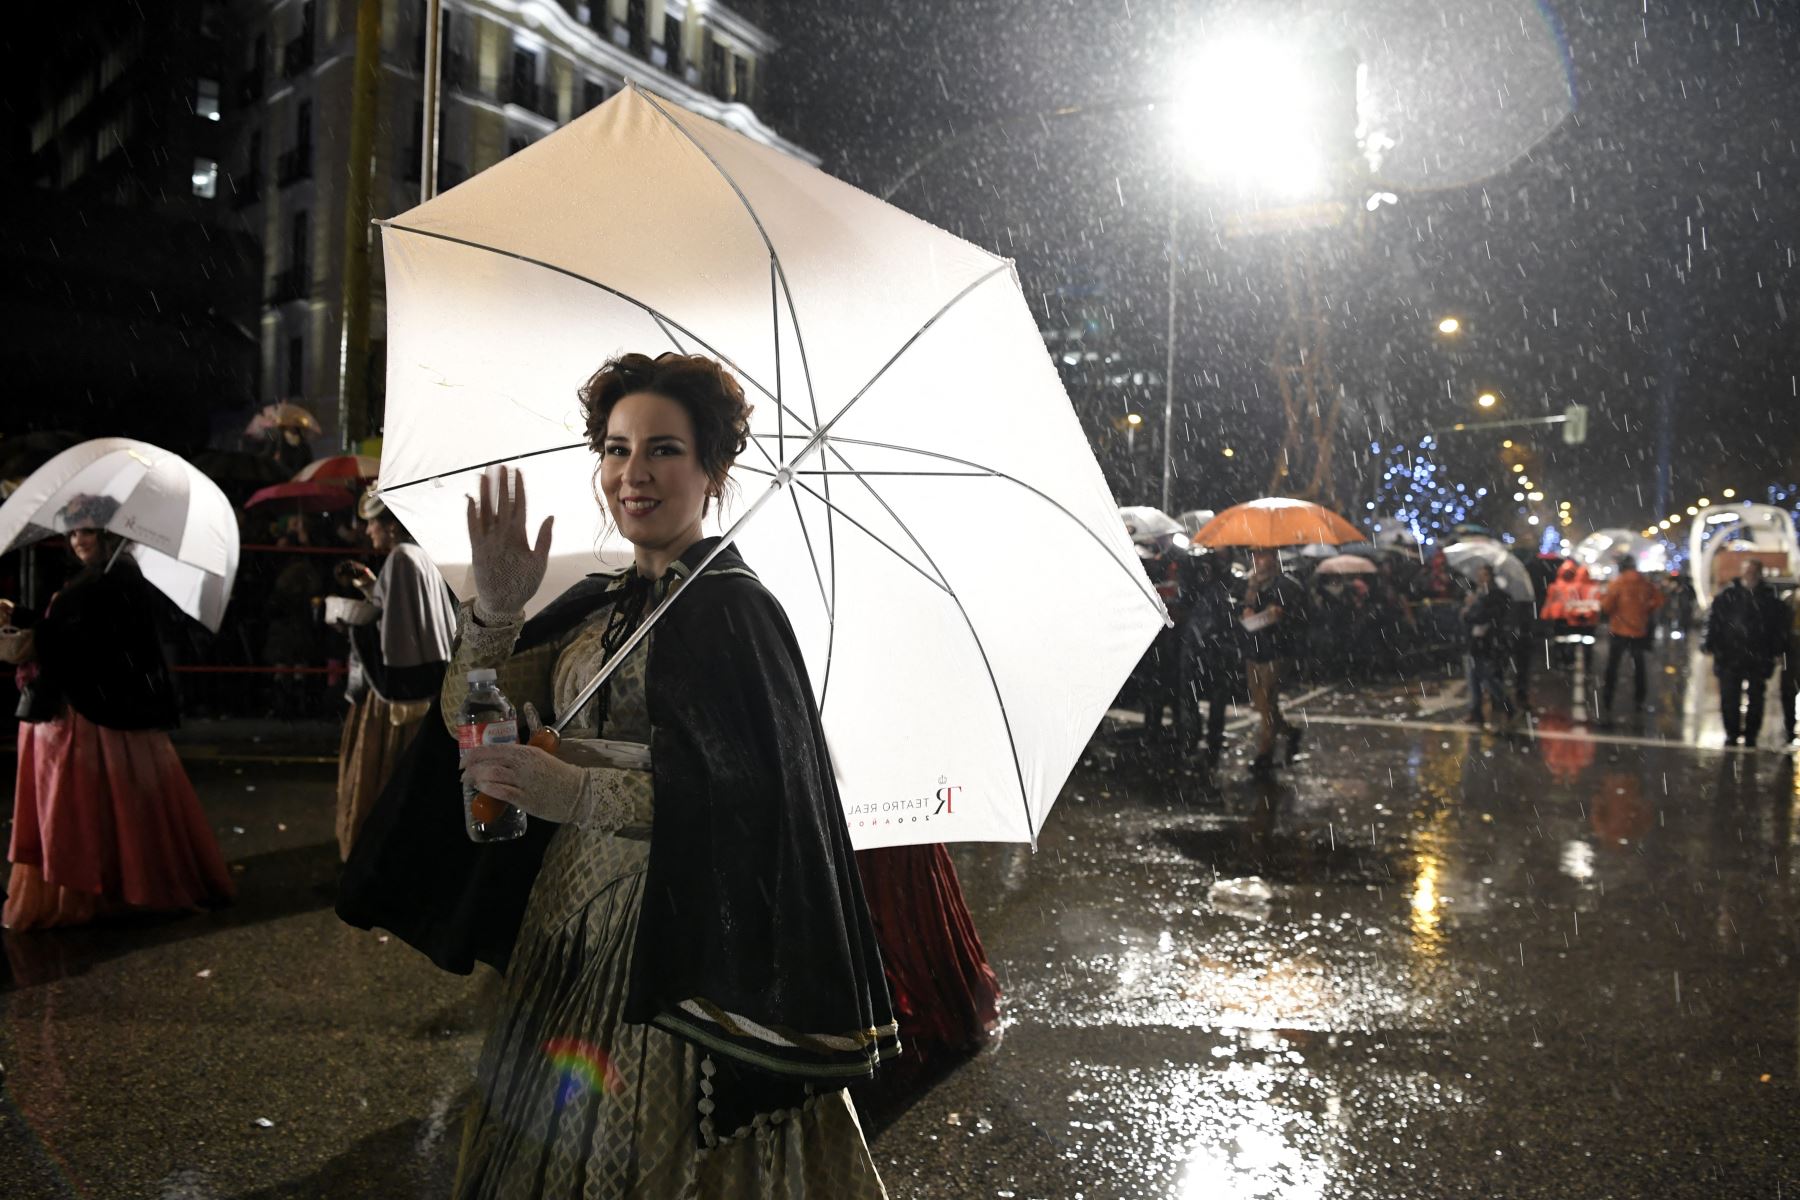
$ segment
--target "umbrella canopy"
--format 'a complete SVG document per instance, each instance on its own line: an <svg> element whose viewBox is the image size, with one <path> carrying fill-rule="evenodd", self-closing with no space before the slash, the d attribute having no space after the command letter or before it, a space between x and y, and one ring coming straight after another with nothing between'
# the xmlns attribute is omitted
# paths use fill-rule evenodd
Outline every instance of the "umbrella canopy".
<svg viewBox="0 0 1800 1200"><path fill-rule="evenodd" d="M1186 532L1183 525L1160 510L1149 506L1121 506L1118 511L1127 533L1134 542L1145 542Z"/></svg>
<svg viewBox="0 0 1800 1200"><path fill-rule="evenodd" d="M357 501L357 492L338 483L319 481L291 481L262 488L249 497L244 507L249 508L278 503L294 512L318 512L335 511L352 507Z"/></svg>
<svg viewBox="0 0 1800 1200"><path fill-rule="evenodd" d="M1179 514L1177 518L1184 530L1191 535L1208 523L1217 515L1215 510L1203 509L1201 510L1188 510Z"/></svg>
<svg viewBox="0 0 1800 1200"><path fill-rule="evenodd" d="M554 551L538 606L627 546L608 538L575 391L608 356L625 351L703 353L725 362L754 403L750 444L732 471L739 497L714 518L787 610L818 697L853 839L860 846L965 840L1033 841L1070 768L1164 617L1008 262L905 214L788 156L631 87L532 146L383 226L389 345L381 496L462 595L469 595L465 501L485 463L516 462L525 472L532 509L557 515ZM1020 587L1018 561L996 531L1026 527L1061 567L1058 588Z"/></svg>
<svg viewBox="0 0 1800 1200"><path fill-rule="evenodd" d="M1377 571L1376 565L1367 558L1349 554L1344 554L1328 558L1321 562L1316 569L1316 574L1345 576L1354 575L1374 575Z"/></svg>
<svg viewBox="0 0 1800 1200"><path fill-rule="evenodd" d="M1343 517L1315 503L1288 498L1275 497L1255 500L1228 508L1201 529L1194 539L1196 544L1211 547L1236 546L1258 548L1273 548L1320 543L1333 545L1363 541L1365 536Z"/></svg>
<svg viewBox="0 0 1800 1200"><path fill-rule="evenodd" d="M238 524L231 504L219 487L183 458L147 443L125 438L101 438L67 449L35 472L0 507L0 554L92 522L126 539L146 579L184 611L217 633L235 579L239 554Z"/></svg>
<svg viewBox="0 0 1800 1200"><path fill-rule="evenodd" d="M306 408L296 403L284 401L265 406L252 418L246 429L246 433L253 436L267 433L272 430L282 428L296 428L308 434L318 434L322 428L314 415Z"/></svg>
<svg viewBox="0 0 1800 1200"><path fill-rule="evenodd" d="M1485 564L1493 568L1498 584L1515 600L1531 600L1535 593L1525 568L1501 543L1485 539L1469 539L1442 547L1446 562L1452 570L1466 577L1472 577L1477 566Z"/></svg>
<svg viewBox="0 0 1800 1200"><path fill-rule="evenodd" d="M311 461L293 476L293 482L320 481L353 486L377 478L380 460L372 456L356 454L346 454Z"/></svg>

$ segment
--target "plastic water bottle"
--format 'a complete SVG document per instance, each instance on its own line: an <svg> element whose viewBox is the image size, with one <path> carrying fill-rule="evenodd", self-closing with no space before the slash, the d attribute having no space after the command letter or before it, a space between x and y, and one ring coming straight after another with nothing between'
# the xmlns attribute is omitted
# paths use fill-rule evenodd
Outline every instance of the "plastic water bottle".
<svg viewBox="0 0 1800 1200"><path fill-rule="evenodd" d="M458 717L458 754L466 758L466 752L478 746L516 743L518 739L517 719L513 706L499 690L494 669L479 668L468 672L468 693ZM527 813L513 805L478 792L466 783L462 786L466 829L471 840L480 843L503 841L522 837L527 827Z"/></svg>

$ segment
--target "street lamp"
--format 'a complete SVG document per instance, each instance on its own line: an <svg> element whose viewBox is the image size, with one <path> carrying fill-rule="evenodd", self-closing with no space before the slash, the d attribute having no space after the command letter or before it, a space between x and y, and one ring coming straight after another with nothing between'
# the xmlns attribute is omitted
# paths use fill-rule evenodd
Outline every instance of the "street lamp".
<svg viewBox="0 0 1800 1200"><path fill-rule="evenodd" d="M1220 38L1198 54L1173 106L1175 126L1171 131L1181 146L1180 158L1206 180L1261 197L1293 201L1320 194L1329 185L1328 157L1319 137L1321 105L1331 91L1315 57L1285 42L1252 34ZM1169 173L1167 338L1164 399L1162 508L1171 508L1178 243L1178 164L1172 156Z"/></svg>
<svg viewBox="0 0 1800 1200"><path fill-rule="evenodd" d="M1477 397L1476 402L1479 407L1486 409L1492 408L1497 402L1497 397L1492 391L1482 393Z"/></svg>
<svg viewBox="0 0 1800 1200"><path fill-rule="evenodd" d="M1230 447L1225 447L1222 452L1223 457L1228 458L1234 457L1235 453L1234 449Z"/></svg>
<svg viewBox="0 0 1800 1200"><path fill-rule="evenodd" d="M1319 191L1327 180L1316 130L1321 81L1289 44L1249 35L1222 39L1199 54L1176 107L1189 159L1200 172L1215 180L1233 182L1243 189L1277 197L1296 198Z"/></svg>
<svg viewBox="0 0 1800 1200"><path fill-rule="evenodd" d="M1459 332L1461 327L1458 318L1451 316L1446 316L1438 322L1438 331L1445 335L1453 335Z"/></svg>
<svg viewBox="0 0 1800 1200"><path fill-rule="evenodd" d="M1735 489L1731 488L1726 488L1721 492L1724 499L1733 499L1736 495Z"/></svg>

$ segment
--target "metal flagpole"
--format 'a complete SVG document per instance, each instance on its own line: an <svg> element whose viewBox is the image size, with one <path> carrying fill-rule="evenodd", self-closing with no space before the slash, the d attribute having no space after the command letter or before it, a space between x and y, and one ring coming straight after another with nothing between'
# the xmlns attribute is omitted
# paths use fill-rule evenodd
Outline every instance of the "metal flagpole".
<svg viewBox="0 0 1800 1200"><path fill-rule="evenodd" d="M1168 248L1169 262L1168 271L1167 340L1165 370L1165 398L1163 436L1163 463L1161 497L1161 510L1166 513L1171 512L1172 476L1172 438L1176 321L1177 250L1177 168L1172 159L1169 179Z"/></svg>
<svg viewBox="0 0 1800 1200"><path fill-rule="evenodd" d="M437 171L441 97L441 0L426 0L424 55L422 86L421 175L421 204L434 197L438 189Z"/></svg>

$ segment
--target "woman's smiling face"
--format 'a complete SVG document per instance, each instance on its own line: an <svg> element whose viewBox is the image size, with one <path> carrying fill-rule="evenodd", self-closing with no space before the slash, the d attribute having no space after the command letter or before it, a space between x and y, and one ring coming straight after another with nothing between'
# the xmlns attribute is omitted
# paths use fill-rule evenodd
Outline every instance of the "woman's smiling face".
<svg viewBox="0 0 1800 1200"><path fill-rule="evenodd" d="M85 528L71 531L68 537L68 543L72 551L80 563L88 566L99 559L102 549L102 537L97 529Z"/></svg>
<svg viewBox="0 0 1800 1200"><path fill-rule="evenodd" d="M614 524L635 547L674 558L700 537L701 521L711 484L700 464L692 420L681 404L655 392L635 392L618 399L609 413L601 456L601 491Z"/></svg>

